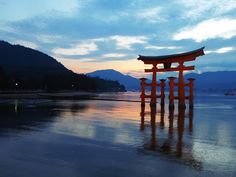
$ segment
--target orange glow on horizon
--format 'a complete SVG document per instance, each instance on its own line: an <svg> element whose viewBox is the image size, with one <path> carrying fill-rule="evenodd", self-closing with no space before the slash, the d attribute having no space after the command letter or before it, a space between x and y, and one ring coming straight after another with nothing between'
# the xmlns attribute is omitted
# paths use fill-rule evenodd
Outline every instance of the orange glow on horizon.
<svg viewBox="0 0 236 177"><path fill-rule="evenodd" d="M87 61L71 59L60 59L57 61L61 62L64 66L73 71L76 73L87 73L92 72L98 70L113 69L120 72L124 74L128 74L138 78L141 77L147 77L147 75L148 74L144 73L144 64L141 62L137 61L137 59L133 59L122 61L111 61L99 62Z"/></svg>

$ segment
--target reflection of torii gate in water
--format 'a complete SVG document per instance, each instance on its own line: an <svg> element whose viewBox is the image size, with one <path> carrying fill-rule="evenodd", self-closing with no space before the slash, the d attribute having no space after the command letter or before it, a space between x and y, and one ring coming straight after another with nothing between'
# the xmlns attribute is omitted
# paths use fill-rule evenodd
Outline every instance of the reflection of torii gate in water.
<svg viewBox="0 0 236 177"><path fill-rule="evenodd" d="M161 104L164 105L165 94L164 93L165 81L164 79L160 80L160 84L157 84L157 72L168 72L175 71L179 72L178 79L178 83L174 83L174 81L175 77L168 77L169 81L170 90L169 97L169 105L170 107L174 107L174 99L178 99L179 101L179 107L181 108L185 108L185 99L188 98L189 100L189 106L192 107L193 105L193 85L194 79L192 78L188 79L189 83L185 84L184 79L183 72L186 71L190 70L194 70L195 66L185 66L183 62L187 62L195 60L198 56L204 55L204 50L203 52L204 47L201 48L193 51L192 51L184 53L169 55L159 56L141 56L140 54L138 60L140 60L144 62L144 64L149 64L154 66L150 69L145 69L145 72L152 72L152 82L149 84L145 82L147 78L141 78L141 85L142 89L141 98L141 103L144 107L145 103L145 98L151 98L151 103L150 101L151 106L155 106L157 97L161 97ZM151 95L146 95L145 92L145 87L147 86L151 86ZM157 86L161 87L161 92L160 96L156 96L156 88ZM174 96L174 86L178 86L178 97ZM185 95L185 86L189 86L189 95L187 98ZM173 67L171 63L178 63L178 67ZM164 67L159 67L162 66Z"/></svg>
<svg viewBox="0 0 236 177"><path fill-rule="evenodd" d="M193 110L194 109L190 108L187 114L185 109L179 109L178 114L174 114L174 109L169 109L168 116L165 116L165 111L163 105L157 117L156 107L151 107L151 112L145 112L145 107L142 105L140 114L141 118L140 131L146 135L146 129L151 129L150 137L144 135L144 143L141 149L145 152L151 151L162 154L166 156L171 156L171 160L174 156L179 162L192 167L199 170L203 169L203 165L201 161L193 155L193 149L192 151L193 145L192 137L191 135L193 131ZM151 121L149 125L145 120L146 116L150 114ZM184 118L187 116L188 123ZM168 121L163 120L168 117ZM156 125L156 119L159 122ZM167 131L163 131L163 130L167 128ZM148 154L150 153L145 153Z"/></svg>

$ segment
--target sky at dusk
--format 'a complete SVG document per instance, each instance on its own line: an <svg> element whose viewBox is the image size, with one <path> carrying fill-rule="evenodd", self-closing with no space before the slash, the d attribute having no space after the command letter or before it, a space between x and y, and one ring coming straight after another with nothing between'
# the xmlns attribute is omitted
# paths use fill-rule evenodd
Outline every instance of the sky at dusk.
<svg viewBox="0 0 236 177"><path fill-rule="evenodd" d="M0 40L5 40L13 44L18 44L33 48L52 56L67 67L75 72L80 73L89 72L100 69L115 69L125 74L129 74L133 76L140 77L144 75L144 64L137 60L138 55L161 55L185 52L205 46L205 56L199 57L195 64L197 73L209 71L236 70L236 0L0 0Z"/></svg>

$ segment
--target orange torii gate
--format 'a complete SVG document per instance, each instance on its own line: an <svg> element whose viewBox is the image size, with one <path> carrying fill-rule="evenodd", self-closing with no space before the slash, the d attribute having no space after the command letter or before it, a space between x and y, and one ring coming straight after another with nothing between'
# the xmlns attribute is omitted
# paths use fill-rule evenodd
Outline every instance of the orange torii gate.
<svg viewBox="0 0 236 177"><path fill-rule="evenodd" d="M169 105L170 107L174 107L174 99L178 99L179 101L179 107L185 108L185 99L189 97L189 104L192 108L193 104L193 85L194 79L189 79L189 83L185 84L184 82L184 78L183 73L185 71L193 70L196 68L193 66L186 66L185 67L184 62L195 61L196 57L204 55L204 47L201 48L193 51L192 51L184 53L169 55L159 56L145 56L139 55L138 60L140 60L144 62L144 64L148 64L154 66L150 69L145 69L145 72L151 72L152 74L152 82L149 84L146 83L146 79L145 78L141 78L141 85L142 89L141 98L141 104L145 106L145 98L151 98L151 103L150 101L151 106L155 106L157 97L161 97L161 102L162 106L164 103L165 93L164 95L165 80L159 80L161 81L158 85L157 82L157 72L168 72L177 71L178 73L178 83L174 83L175 77L169 77L169 85L170 89L169 100ZM145 95L145 86L151 86L151 95ZM189 86L189 92L190 92L188 97L185 96L185 86ZM174 86L178 86L178 95L176 98L174 95ZM161 94L157 96L156 93L156 88L157 86L161 87ZM171 63L177 63L178 65L177 67L173 67Z"/></svg>

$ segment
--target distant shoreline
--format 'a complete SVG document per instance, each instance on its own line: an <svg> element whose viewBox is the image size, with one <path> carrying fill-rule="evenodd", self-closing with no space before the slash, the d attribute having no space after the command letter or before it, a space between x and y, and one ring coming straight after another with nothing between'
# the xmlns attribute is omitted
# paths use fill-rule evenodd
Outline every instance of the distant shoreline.
<svg viewBox="0 0 236 177"><path fill-rule="evenodd" d="M53 104L57 101L67 101L65 100L72 101L102 101L123 102L127 102L140 103L139 97L136 98L138 99L132 99L112 97L107 97L106 94L108 92L72 92L64 91L52 93L42 92L38 92L34 91L36 92L24 92L4 93L0 93L0 106L8 106L6 107L13 105L13 106L17 104L18 108L19 104L24 107L31 106L39 106L43 104L53 103ZM116 92L112 92L112 94L116 95ZM149 103L148 100L147 103Z"/></svg>
<svg viewBox="0 0 236 177"><path fill-rule="evenodd" d="M0 92L0 99L46 99L51 98L49 99L58 98L78 98L78 99L83 97L83 98L95 96L96 94L96 92L92 92L76 91L62 91L54 92L36 91L8 91L6 92Z"/></svg>
<svg viewBox="0 0 236 177"><path fill-rule="evenodd" d="M96 91L92 92L88 91L76 91L64 90L60 91L48 92L40 90L30 91L11 91L13 90L9 91L0 92L0 99L5 99L3 100L10 99L41 99L60 100L99 100L115 100L112 98L103 98L99 96L100 94L107 93L113 93L113 94L117 93L117 94L121 92L100 92ZM196 90L195 93L195 95L199 94L218 94L226 96L227 91L202 91ZM166 91L166 96L168 96L168 91ZM141 92L136 91L139 93Z"/></svg>

